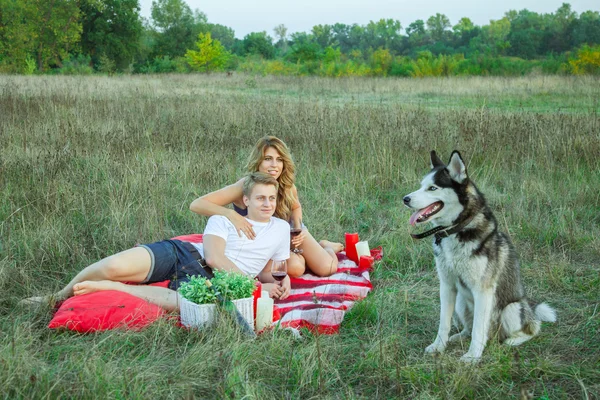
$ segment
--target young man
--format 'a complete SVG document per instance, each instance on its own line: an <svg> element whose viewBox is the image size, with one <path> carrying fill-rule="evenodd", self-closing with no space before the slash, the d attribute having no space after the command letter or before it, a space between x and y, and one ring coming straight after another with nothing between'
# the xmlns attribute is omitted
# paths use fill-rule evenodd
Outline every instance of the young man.
<svg viewBox="0 0 600 400"><path fill-rule="evenodd" d="M272 297L283 299L290 294L290 282L287 276L280 285L276 284L270 272L270 260L288 260L290 253L290 227L288 223L273 216L276 206L278 183L276 179L265 173L257 172L246 176L243 187L243 200L248 210L247 218L256 233L254 240L239 236L234 226L227 218L220 216L210 217L204 231L203 244L188 243L177 240L169 240L138 246L103 259L85 268L73 278L65 288L51 296L26 298L23 303L40 303L65 299L69 297L104 290L117 290L137 296L171 311L178 309L177 295L175 291L188 275L200 274L190 262L203 257L209 267L258 277ZM121 282L148 283L158 282L171 279L170 288L136 285L128 285Z"/></svg>

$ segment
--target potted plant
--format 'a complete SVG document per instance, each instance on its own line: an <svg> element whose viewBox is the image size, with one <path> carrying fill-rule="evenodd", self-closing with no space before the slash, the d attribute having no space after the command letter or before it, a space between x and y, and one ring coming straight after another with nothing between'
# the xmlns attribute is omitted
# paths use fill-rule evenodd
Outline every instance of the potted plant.
<svg viewBox="0 0 600 400"><path fill-rule="evenodd" d="M206 279L201 276L193 276L189 281L182 284L178 291L180 310L181 322L184 326L191 327L202 328L211 325L215 320L217 314L216 307L216 303L217 299L214 292L206 286ZM225 298L230 299L251 327L254 327L253 293L256 287L253 279L248 276L236 273L215 270L211 282L214 289Z"/></svg>

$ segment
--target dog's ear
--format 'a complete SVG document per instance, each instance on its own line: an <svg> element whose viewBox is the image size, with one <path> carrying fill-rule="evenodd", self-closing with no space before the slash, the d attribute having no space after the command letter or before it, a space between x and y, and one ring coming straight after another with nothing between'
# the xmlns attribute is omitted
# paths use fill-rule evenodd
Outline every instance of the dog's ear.
<svg viewBox="0 0 600 400"><path fill-rule="evenodd" d="M431 164L431 168L433 169L440 166L444 167L445 165L437 155L435 151L432 150L430 154Z"/></svg>
<svg viewBox="0 0 600 400"><path fill-rule="evenodd" d="M468 178L467 171L466 167L462 158L459 152L456 149L452 154L449 162L447 168L449 172L451 178L456 182L461 183Z"/></svg>

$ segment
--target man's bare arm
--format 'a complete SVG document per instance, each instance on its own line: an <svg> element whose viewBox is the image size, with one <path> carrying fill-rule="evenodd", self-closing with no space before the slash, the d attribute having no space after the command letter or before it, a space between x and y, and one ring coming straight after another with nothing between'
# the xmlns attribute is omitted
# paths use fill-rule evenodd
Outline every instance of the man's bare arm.
<svg viewBox="0 0 600 400"><path fill-rule="evenodd" d="M244 273L230 260L225 255L226 240L218 236L208 234L203 236L204 257L207 265L214 269L215 269L238 273L244 275Z"/></svg>

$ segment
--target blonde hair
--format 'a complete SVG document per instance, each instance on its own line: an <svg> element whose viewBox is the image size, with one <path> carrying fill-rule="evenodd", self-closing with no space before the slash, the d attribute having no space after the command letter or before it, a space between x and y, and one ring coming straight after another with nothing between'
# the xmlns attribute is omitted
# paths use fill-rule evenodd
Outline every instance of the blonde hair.
<svg viewBox="0 0 600 400"><path fill-rule="evenodd" d="M295 166L288 148L286 144L280 139L274 136L265 136L260 139L254 147L249 157L246 167L248 172L254 172L258 171L260 165L264 159L265 153L268 148L274 148L280 155L283 161L283 169L280 176L277 180L279 184L277 204L275 214L275 216L284 220L288 221L291 217L293 207L297 201L293 194L292 190L295 180Z"/></svg>
<svg viewBox="0 0 600 400"><path fill-rule="evenodd" d="M277 190L279 187L277 180L270 175L262 172L253 172L245 177L243 183L243 193L246 197L250 198L254 188L257 184L270 185L274 186Z"/></svg>

